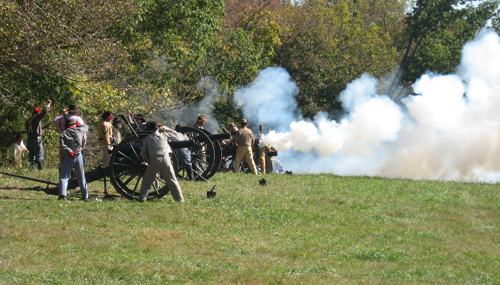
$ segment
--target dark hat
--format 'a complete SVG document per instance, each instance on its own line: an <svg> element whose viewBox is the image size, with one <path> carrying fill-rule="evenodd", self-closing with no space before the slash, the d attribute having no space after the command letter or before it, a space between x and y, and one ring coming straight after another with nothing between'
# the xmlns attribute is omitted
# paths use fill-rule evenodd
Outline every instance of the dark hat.
<svg viewBox="0 0 500 285"><path fill-rule="evenodd" d="M120 118L115 117L113 121L113 124L117 123L121 123L122 121L121 122Z"/></svg>
<svg viewBox="0 0 500 285"><path fill-rule="evenodd" d="M71 104L67 110L69 112L78 112L80 111L76 105L72 104Z"/></svg>
<svg viewBox="0 0 500 285"><path fill-rule="evenodd" d="M78 123L77 118L77 116L73 116L69 117L66 121L66 123L68 126L75 125Z"/></svg>
<svg viewBox="0 0 500 285"><path fill-rule="evenodd" d="M136 114L135 116L134 114L134 119L144 119L144 116L141 114Z"/></svg>
<svg viewBox="0 0 500 285"><path fill-rule="evenodd" d="M114 116L110 113L112 112L106 111L102 114L102 118L105 119L110 118L114 118Z"/></svg>
<svg viewBox="0 0 500 285"><path fill-rule="evenodd" d="M149 121L148 123L147 121L146 128L149 130L157 130L158 128L158 123L155 121Z"/></svg>
<svg viewBox="0 0 500 285"><path fill-rule="evenodd" d="M240 122L240 125L246 124L244 125L248 124L246 119L242 119Z"/></svg>
<svg viewBox="0 0 500 285"><path fill-rule="evenodd" d="M179 124L178 123L175 127L175 129L176 131L180 129L181 128L183 127Z"/></svg>
<svg viewBox="0 0 500 285"><path fill-rule="evenodd" d="M205 121L208 119L206 118L202 115L198 116L198 119L196 120L201 121Z"/></svg>

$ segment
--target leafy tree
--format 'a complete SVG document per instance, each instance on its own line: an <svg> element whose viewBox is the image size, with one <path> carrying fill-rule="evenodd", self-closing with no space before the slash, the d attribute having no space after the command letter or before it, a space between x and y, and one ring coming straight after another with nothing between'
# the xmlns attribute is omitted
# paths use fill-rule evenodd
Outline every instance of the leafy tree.
<svg viewBox="0 0 500 285"><path fill-rule="evenodd" d="M129 52L132 56L131 60L132 66L128 80L127 86L132 86L125 91L138 98L135 107L143 107L146 112L164 111L177 104L181 105L202 95L196 88L197 81L205 75L205 69L207 52L216 40L217 33L220 31L221 21L224 11L224 2L220 0L188 0L184 1L166 0L145 0L136 2L137 13L133 17L133 23L125 23L126 33L121 37L126 45Z"/></svg>
<svg viewBox="0 0 500 285"><path fill-rule="evenodd" d="M291 6L284 12L284 24L281 40L283 44L278 50L273 63L284 67L290 72L300 89L300 93L297 98L305 117L312 117L319 111L326 111L332 113L341 108L337 98L338 94L345 88L346 84L366 72L376 76L381 76L390 69L397 55L392 43L392 38L390 32L396 24L388 22L389 16L374 17L377 13L369 8L370 1L333 1L311 0L301 5Z"/></svg>
<svg viewBox="0 0 500 285"><path fill-rule="evenodd" d="M0 113L0 134L21 131L24 120L32 108L44 104L46 99L53 98L55 110L65 107L70 103L78 103L80 108L92 118L98 110L105 109L123 111L131 107L144 113L156 110L174 102L173 98L188 89L193 90L208 47L219 30L223 7L223 1L180 1L84 0L80 1L48 0L14 1L6 0L0 2ZM48 117L44 125L49 126Z"/></svg>
<svg viewBox="0 0 500 285"><path fill-rule="evenodd" d="M461 47L468 41L474 38L477 32L487 24L488 20L493 17L500 2L496 0L482 2L476 5L478 1L472 0L417 0L414 5L412 12L407 15L406 20L404 54L397 72L388 91L395 99L404 96L401 92L403 88L398 89L398 82L407 87L428 70L439 73L451 73L460 61Z"/></svg>
<svg viewBox="0 0 500 285"><path fill-rule="evenodd" d="M53 99L53 108L57 110L75 102L73 91L77 82L74 78L86 81L94 81L105 78L115 67L108 59L113 56L119 56L121 49L112 35L118 21L126 20L130 1L92 1L88 0L74 1L53 0L49 1L34 0L28 1L15 1L5 0L0 2L0 98L0 135L8 139L2 140L2 146L6 146L10 143L9 136L23 132L25 119L29 116L33 107L43 107L47 99ZM42 125L50 127L48 116Z"/></svg>
<svg viewBox="0 0 500 285"><path fill-rule="evenodd" d="M232 102L232 95L237 88L247 85L254 80L259 71L272 65L272 59L275 55L276 49L281 45L280 36L279 13L281 5L278 1L268 0L260 1L226 1L226 14L223 20L223 28L218 39L209 51L209 63L206 67L208 72L214 75L221 88L225 93L216 102L214 110L220 123L224 125L235 121L241 117L241 112L234 109Z"/></svg>

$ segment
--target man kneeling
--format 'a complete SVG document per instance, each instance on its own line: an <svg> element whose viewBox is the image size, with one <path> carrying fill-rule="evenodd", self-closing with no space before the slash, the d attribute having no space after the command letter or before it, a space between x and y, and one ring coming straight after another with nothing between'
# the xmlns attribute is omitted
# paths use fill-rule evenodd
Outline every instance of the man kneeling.
<svg viewBox="0 0 500 285"><path fill-rule="evenodd" d="M151 187L155 179L158 172L160 172L164 179L175 201L180 202L184 202L182 191L174 173L174 169L171 163L170 155L172 151L168 143L168 137L176 137L176 132L166 127L163 127L158 131L158 124L154 121L147 122L147 127L151 134L145 138L141 150L141 155L149 165L146 171L142 182L139 200L141 202L145 202L149 193Z"/></svg>

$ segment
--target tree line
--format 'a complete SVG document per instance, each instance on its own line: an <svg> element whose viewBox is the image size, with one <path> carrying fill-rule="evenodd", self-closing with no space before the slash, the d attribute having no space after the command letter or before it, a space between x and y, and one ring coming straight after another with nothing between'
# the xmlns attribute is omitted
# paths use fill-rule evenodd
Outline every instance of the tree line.
<svg viewBox="0 0 500 285"><path fill-rule="evenodd" d="M213 77L224 94L214 103L213 110L222 125L237 120L242 113L232 105L232 96L237 89L251 82L262 69L272 66L285 67L301 90L296 98L305 118L324 110L333 116L342 111L337 97L347 83L366 73L381 78L389 74L386 92L396 100L407 95L410 85L427 70L439 73L452 73L460 60L461 47L487 25L499 31L498 0L288 0L1 0L0 6L0 135L23 132L24 122L31 110L49 99L53 99L55 110L76 102L84 114L93 115L104 109L122 113L129 109L136 113L157 114L179 108L202 98L205 94L196 86L199 80L207 76Z"/></svg>

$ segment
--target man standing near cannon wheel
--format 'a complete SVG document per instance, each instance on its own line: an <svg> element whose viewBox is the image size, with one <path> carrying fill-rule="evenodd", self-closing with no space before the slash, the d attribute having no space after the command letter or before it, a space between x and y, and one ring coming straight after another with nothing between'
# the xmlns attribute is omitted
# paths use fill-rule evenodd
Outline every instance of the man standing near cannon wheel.
<svg viewBox="0 0 500 285"><path fill-rule="evenodd" d="M31 166L37 165L39 170L43 170L43 162L44 156L42 140L42 129L41 122L43 118L47 115L50 109L52 100L47 100L48 104L46 106L43 111L39 108L34 108L32 115L26 122L26 128L28 136L27 142L27 146L29 151L29 162Z"/></svg>
<svg viewBox="0 0 500 285"><path fill-rule="evenodd" d="M159 129L156 121L150 121L146 124L151 134L144 139L140 154L149 164L145 172L142 183L139 199L140 202L146 202L149 192L158 172L160 172L167 185L169 190L176 202L184 202L184 200L181 188L176 178L175 172L171 162L170 155L172 151L168 143L168 139L177 136L176 132L164 126Z"/></svg>
<svg viewBox="0 0 500 285"><path fill-rule="evenodd" d="M98 137L98 143L101 149L102 153L102 166L103 168L107 167L109 163L110 157L109 151L112 150L112 143L113 127L110 121L114 117L109 111L105 111L102 115L97 125Z"/></svg>
<svg viewBox="0 0 500 285"><path fill-rule="evenodd" d="M81 154L83 147L83 138L89 127L86 125L80 125L75 115L66 120L67 129L60 133L59 139L61 152L63 156L61 163L59 190L59 200L66 200L68 183L71 174L71 170L75 169L82 195L82 200L88 201L88 192L83 163L83 158Z"/></svg>
<svg viewBox="0 0 500 285"><path fill-rule="evenodd" d="M256 166L254 160L253 161L252 147L254 144L254 136L251 130L247 128L248 123L247 123L246 119L242 119L240 123L241 128L236 133L232 141L238 145L234 162L234 172L238 174L240 163L244 156L250 168L250 169L253 174L257 175Z"/></svg>
<svg viewBox="0 0 500 285"><path fill-rule="evenodd" d="M184 167L188 176L189 180L194 181L192 182L196 181L194 175L191 158L191 154L188 148L177 148L179 149L175 149L180 161ZM170 140L172 141L187 141L190 139L183 133L179 130L183 127L179 124L175 126L176 135L175 137Z"/></svg>

